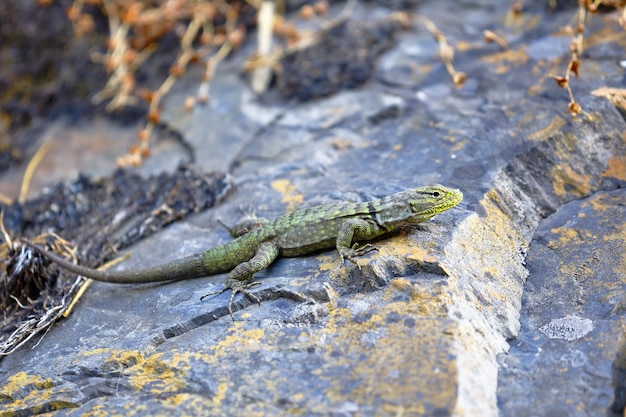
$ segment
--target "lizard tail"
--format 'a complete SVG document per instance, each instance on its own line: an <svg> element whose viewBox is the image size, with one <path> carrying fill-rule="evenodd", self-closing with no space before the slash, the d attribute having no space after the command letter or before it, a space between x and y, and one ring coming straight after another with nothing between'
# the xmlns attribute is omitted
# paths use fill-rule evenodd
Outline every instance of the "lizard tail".
<svg viewBox="0 0 626 417"><path fill-rule="evenodd" d="M24 244L35 250L48 259L56 263L61 267L69 271L85 277L100 281L114 283L142 283L179 280L196 278L209 275L216 272L208 271L204 261L203 253L194 254L168 263L147 268L137 271L101 271L74 264L62 257L50 252L43 247L27 240L21 239Z"/></svg>

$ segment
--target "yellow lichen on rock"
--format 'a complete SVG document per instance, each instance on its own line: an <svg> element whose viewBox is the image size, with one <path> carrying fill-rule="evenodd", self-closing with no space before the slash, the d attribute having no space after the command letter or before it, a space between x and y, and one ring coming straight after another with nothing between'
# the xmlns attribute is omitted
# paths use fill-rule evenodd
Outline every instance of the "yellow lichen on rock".
<svg viewBox="0 0 626 417"><path fill-rule="evenodd" d="M284 179L279 179L281 180L276 180L271 183L271 187L275 190L279 191L283 196L281 203L287 204L287 212L295 211L300 205L304 200L304 196L296 191L296 187L288 180Z"/></svg>
<svg viewBox="0 0 626 417"><path fill-rule="evenodd" d="M7 416L16 415L22 415L27 410L33 415L68 408L72 408L75 406L68 396L64 398L64 387L57 387L53 380L24 372L19 372L7 378L9 379L4 386L0 387L0 405L5 413L0 413Z"/></svg>
<svg viewBox="0 0 626 417"><path fill-rule="evenodd" d="M558 132L560 132L563 126L567 124L567 121L559 115L555 115L552 119L548 125L533 133L528 135L528 139L534 142L540 142L546 140ZM529 116L523 120L532 123L536 123L536 115L527 114Z"/></svg>
<svg viewBox="0 0 626 417"><path fill-rule="evenodd" d="M591 177L587 175L576 172L572 166L567 163L563 163L553 167L551 174L555 194L561 197L565 197L570 193L578 197L583 197L589 195L592 187L591 184Z"/></svg>
<svg viewBox="0 0 626 417"><path fill-rule="evenodd" d="M454 322L445 318L420 316L418 303L392 302L372 305L367 310L367 314L355 316L349 309L336 309L322 331L320 347L326 350L324 368L320 370L320 377L327 379L329 384L326 394L329 400L337 404L353 401L364 411L369 406L392 413L421 414L437 408L445 409L454 403L456 395L456 363L452 346L456 332ZM421 399L415 399L418 392Z"/></svg>
<svg viewBox="0 0 626 417"><path fill-rule="evenodd" d="M614 156L609 159L608 164L607 170L602 174L605 177L609 177L617 179L622 181L626 181L626 156L622 155Z"/></svg>

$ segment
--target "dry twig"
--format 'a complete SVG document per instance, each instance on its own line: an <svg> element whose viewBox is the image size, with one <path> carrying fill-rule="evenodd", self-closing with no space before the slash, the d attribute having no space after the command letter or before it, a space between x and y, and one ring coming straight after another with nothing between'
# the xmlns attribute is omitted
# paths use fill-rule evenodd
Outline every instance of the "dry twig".
<svg viewBox="0 0 626 417"><path fill-rule="evenodd" d="M462 86L466 80L467 77L465 73L456 71L453 65L454 55L454 48L448 43L446 38L443 34L431 20L423 16L417 16L417 18L426 28L431 34L437 42L439 47L439 54L442 61L451 77L455 86Z"/></svg>

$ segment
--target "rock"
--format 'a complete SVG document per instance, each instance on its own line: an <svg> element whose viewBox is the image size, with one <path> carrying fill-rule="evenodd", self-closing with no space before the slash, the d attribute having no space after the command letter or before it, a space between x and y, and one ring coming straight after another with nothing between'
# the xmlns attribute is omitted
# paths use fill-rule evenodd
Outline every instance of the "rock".
<svg viewBox="0 0 626 417"><path fill-rule="evenodd" d="M623 313L626 307L623 267L624 231L623 225L626 194L623 188L609 192L601 190L586 198L567 203L559 207L556 212L542 221L537 230L528 255L527 264L530 273L522 301L520 334L511 344L511 351L501 357L498 395L503 415L524 416L542 409L541 415L620 415L623 410L625 387L623 354L626 331L623 321Z"/></svg>
<svg viewBox="0 0 626 417"><path fill-rule="evenodd" d="M225 242L229 237L216 220L234 225L243 212L271 218L290 210L337 201L361 201L434 181L459 188L466 194L462 206L377 243L378 251L359 259L359 265L339 265L335 251L279 261L257 276L260 307L241 295L235 297L235 322L227 314L228 293L200 302L198 297L221 286L223 276L165 284L127 285L93 283L69 317L51 329L40 342L7 356L0 365L0 405L6 412L25 415L62 409L62 416L93 413L271 415L588 415L623 414L624 395L624 197L626 148L624 116L607 100L589 93L624 77L623 69L599 52L581 61L580 78L571 80L576 99L585 111L575 118L567 113L569 97L547 74L565 69L568 53L554 35L577 11L558 9L548 16L543 5L531 5L502 28L511 44L508 50L482 42L482 30L499 27L509 11L506 2L439 2L422 4L416 11L432 20L456 49L454 65L469 77L464 85L456 88L438 57L437 44L420 25L398 34L392 48L380 58L373 76L362 87L305 103L285 102L271 95L256 99L228 65L217 68L211 102L176 127L194 152L199 170L227 170L235 188L215 207L172 226L131 248L132 258L116 268L127 269L148 266ZM585 34L607 33L596 42L608 42L624 30L592 16ZM164 101L164 120L176 125L182 92ZM359 5L354 17L388 15L389 9L369 3Z"/></svg>

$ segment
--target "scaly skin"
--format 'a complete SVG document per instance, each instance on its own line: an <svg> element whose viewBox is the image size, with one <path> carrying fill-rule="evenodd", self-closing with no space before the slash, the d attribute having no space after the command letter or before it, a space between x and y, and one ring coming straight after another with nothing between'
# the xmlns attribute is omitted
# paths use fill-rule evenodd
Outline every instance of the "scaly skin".
<svg viewBox="0 0 626 417"><path fill-rule="evenodd" d="M224 290L232 289L229 305L230 312L234 295L240 291L258 301L257 297L247 291L253 284L254 274L269 266L278 256L295 257L325 249L336 248L342 260L350 260L374 249L370 244L359 247L358 243L384 235L402 226L424 222L436 215L456 206L462 201L463 195L460 191L436 184L408 190L369 202L355 203L337 203L302 209L279 217L271 221L247 222L239 228L235 227L231 232L239 237L223 245L164 264L135 271L100 271L76 265L48 251L42 247L25 240L23 242L63 268L79 275L101 281L116 283L142 283L190 279L228 272Z"/></svg>

